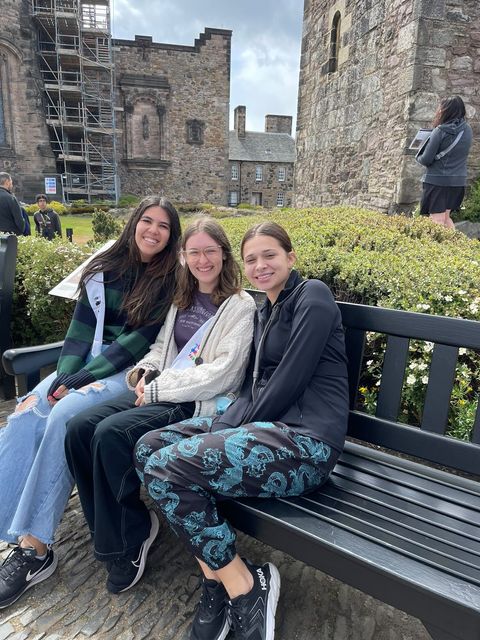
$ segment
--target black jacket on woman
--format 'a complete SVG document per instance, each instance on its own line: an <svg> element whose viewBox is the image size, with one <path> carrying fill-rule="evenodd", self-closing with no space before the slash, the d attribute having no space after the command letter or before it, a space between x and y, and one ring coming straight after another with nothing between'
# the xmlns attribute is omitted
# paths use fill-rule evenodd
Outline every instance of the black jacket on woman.
<svg viewBox="0 0 480 640"><path fill-rule="evenodd" d="M249 367L239 397L224 414L215 420L212 429L217 430L257 421L282 422L301 433L320 440L339 451L343 449L348 417L348 386L344 336L340 312L328 287L320 280L304 280L293 270L284 289L273 306L267 299L256 319L254 341Z"/></svg>

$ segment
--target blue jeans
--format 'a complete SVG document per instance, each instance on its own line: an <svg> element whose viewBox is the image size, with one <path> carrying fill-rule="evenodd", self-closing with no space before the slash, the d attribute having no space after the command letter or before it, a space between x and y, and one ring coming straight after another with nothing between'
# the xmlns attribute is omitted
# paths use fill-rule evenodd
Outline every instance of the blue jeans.
<svg viewBox="0 0 480 640"><path fill-rule="evenodd" d="M51 408L47 400L47 392L57 373L53 373L42 381L18 403L33 395L36 401L28 408L15 412L8 417L6 427L0 430L0 539L9 542L16 542L18 537L29 533L46 544L53 544L55 531L61 519L73 486L73 480L66 462L64 450L64 441L67 421L82 410L114 397L127 390L124 371L99 381L78 390L73 390Z"/></svg>

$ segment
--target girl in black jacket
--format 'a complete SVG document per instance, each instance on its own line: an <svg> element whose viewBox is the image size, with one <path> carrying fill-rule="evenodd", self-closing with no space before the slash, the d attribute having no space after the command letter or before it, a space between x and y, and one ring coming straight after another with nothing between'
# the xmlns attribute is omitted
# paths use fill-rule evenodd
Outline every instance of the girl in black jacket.
<svg viewBox="0 0 480 640"><path fill-rule="evenodd" d="M144 484L172 527L184 540L197 559L204 574L202 596L192 627L191 640L224 640L232 624L239 638L251 640L271 640L274 636L274 619L280 584L279 570L271 563L256 566L236 555L234 529L217 511L216 502L223 498L289 496L299 495L317 488L326 481L343 447L347 425L348 395L346 359L340 313L327 286L319 280L303 280L292 268L296 259L287 232L276 223L266 222L251 228L242 239L241 251L247 277L253 286L266 292L267 299L257 318L250 364L239 398L219 417L188 420L144 436L135 447L135 464Z"/></svg>

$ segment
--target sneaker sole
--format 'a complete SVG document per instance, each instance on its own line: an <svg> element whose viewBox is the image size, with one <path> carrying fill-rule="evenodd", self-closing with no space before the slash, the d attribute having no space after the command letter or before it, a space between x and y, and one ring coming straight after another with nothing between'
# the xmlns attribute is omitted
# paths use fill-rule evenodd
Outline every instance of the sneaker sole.
<svg viewBox="0 0 480 640"><path fill-rule="evenodd" d="M275 615L279 597L281 580L277 567L271 563L266 563L269 565L270 573L270 577L269 592L267 602L267 613L265 631L265 640L274 640L275 622Z"/></svg>
<svg viewBox="0 0 480 640"><path fill-rule="evenodd" d="M29 582L26 585L21 591L13 596L9 599L0 604L0 609L6 608L15 602L27 591L32 587L42 582L50 577L55 571L58 565L58 559L56 555L54 555L53 560L46 570L41 572L40 574L36 576Z"/></svg>
<svg viewBox="0 0 480 640"><path fill-rule="evenodd" d="M146 562L149 550L159 532L159 522L158 518L153 510L149 511L151 522L150 536L142 544L140 555L140 562L137 573L134 579L127 587L114 591L109 588L107 589L112 593L121 593L126 591L133 587L141 578L145 570Z"/></svg>

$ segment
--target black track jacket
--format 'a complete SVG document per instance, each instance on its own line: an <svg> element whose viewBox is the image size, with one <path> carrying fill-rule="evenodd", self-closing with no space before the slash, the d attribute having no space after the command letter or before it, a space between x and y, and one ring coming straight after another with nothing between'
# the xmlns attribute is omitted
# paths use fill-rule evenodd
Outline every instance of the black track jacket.
<svg viewBox="0 0 480 640"><path fill-rule="evenodd" d="M345 353L344 335L340 312L328 287L320 280L304 280L293 270L284 289L273 306L267 300L258 314L255 324L254 343L246 376L239 397L212 425L212 431L257 421L278 421L284 423L298 432L320 440L341 452L343 448L347 426L348 401L347 361Z"/></svg>

